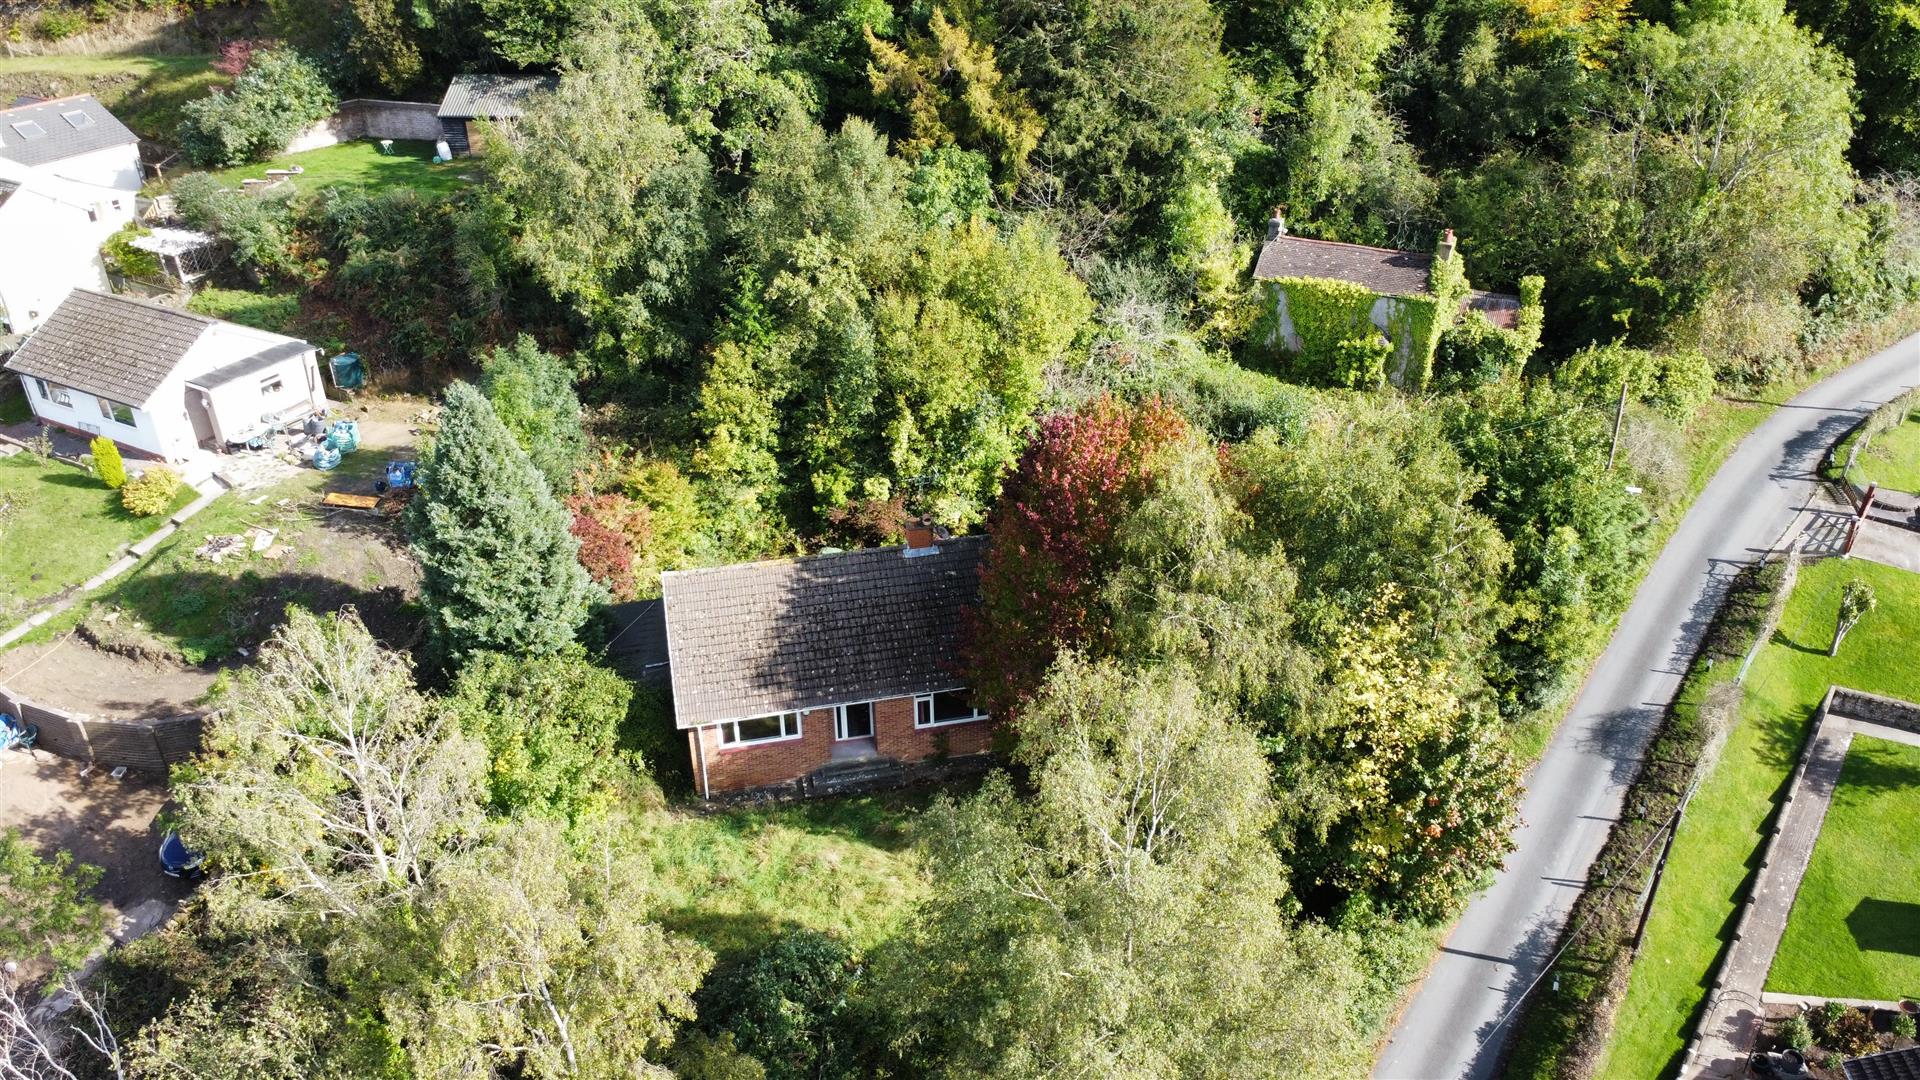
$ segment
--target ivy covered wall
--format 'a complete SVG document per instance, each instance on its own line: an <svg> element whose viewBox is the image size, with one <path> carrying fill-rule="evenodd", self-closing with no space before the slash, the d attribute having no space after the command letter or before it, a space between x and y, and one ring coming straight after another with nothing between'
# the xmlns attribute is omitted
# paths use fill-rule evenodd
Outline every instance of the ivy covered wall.
<svg viewBox="0 0 1920 1080"><path fill-rule="evenodd" d="M1434 357L1443 336L1455 320L1470 291L1461 258L1435 259L1429 280L1431 295L1418 297L1381 295L1364 286L1344 280L1287 276L1268 280L1262 313L1254 329L1255 339L1283 358L1290 377L1323 385L1369 388L1384 380L1409 391L1426 386L1433 375ZM1382 335L1389 345L1382 375L1373 378L1355 358L1378 351Z"/></svg>

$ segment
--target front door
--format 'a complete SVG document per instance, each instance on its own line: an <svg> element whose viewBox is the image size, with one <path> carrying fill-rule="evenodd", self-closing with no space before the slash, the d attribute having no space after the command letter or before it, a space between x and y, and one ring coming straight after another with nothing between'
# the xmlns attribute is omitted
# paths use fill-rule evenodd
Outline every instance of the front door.
<svg viewBox="0 0 1920 1080"><path fill-rule="evenodd" d="M836 711L836 740L845 740L871 738L874 734L872 702L841 706Z"/></svg>

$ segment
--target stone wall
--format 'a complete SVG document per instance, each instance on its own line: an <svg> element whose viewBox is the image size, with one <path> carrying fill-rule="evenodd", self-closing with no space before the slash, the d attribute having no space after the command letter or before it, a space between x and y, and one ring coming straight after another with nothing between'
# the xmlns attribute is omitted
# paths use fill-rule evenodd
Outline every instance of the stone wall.
<svg viewBox="0 0 1920 1080"><path fill-rule="evenodd" d="M203 720L196 715L148 721L104 720L36 704L0 686L0 712L8 712L39 729L36 748L67 758L84 761L107 767L123 766L163 774L172 764L186 760L199 750Z"/></svg>
<svg viewBox="0 0 1920 1080"><path fill-rule="evenodd" d="M295 153L362 139L385 139L432 142L439 139L441 131L437 115L438 105L433 103L387 101L374 99L351 99L342 102L334 115L313 125L295 137L288 145L286 153Z"/></svg>
<svg viewBox="0 0 1920 1080"><path fill-rule="evenodd" d="M1920 705L1900 700L1836 686L1831 691L1828 706L1829 711L1848 718L1880 724L1920 733Z"/></svg>

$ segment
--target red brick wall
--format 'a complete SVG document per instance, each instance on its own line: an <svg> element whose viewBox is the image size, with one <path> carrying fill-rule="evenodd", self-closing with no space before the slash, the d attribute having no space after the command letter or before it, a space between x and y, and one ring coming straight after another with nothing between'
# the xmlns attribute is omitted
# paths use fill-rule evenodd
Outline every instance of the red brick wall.
<svg viewBox="0 0 1920 1080"><path fill-rule="evenodd" d="M690 739L697 737L702 741L692 760L696 784L700 783L701 769L700 753L704 752L708 794L736 791L794 780L830 762L833 737L833 715L831 710L815 710L802 715L802 738L740 747L721 747L717 725L689 731Z"/></svg>
<svg viewBox="0 0 1920 1080"><path fill-rule="evenodd" d="M705 754L705 796L789 782L831 763L835 716L830 708L803 713L801 738L732 748L721 747L717 725L688 731L695 786L702 783L701 754ZM924 729L914 728L914 698L904 696L874 703L875 747L880 755L914 763L942 753L955 757L988 751L992 747L994 723L991 719Z"/></svg>
<svg viewBox="0 0 1920 1080"><path fill-rule="evenodd" d="M948 756L961 756L991 749L994 723L991 719L921 729L914 726L914 698L904 697L881 701L875 704L875 733L879 754L908 762L920 761L944 751Z"/></svg>

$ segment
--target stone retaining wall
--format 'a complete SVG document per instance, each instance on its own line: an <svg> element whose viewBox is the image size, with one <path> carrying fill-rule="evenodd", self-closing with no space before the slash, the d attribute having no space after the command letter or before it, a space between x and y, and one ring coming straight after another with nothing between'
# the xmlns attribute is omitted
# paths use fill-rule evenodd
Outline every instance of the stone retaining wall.
<svg viewBox="0 0 1920 1080"><path fill-rule="evenodd" d="M1831 691L1828 703L1829 711L1851 718L1920 733L1920 705L1869 693L1835 686Z"/></svg>
<svg viewBox="0 0 1920 1080"><path fill-rule="evenodd" d="M287 146L285 153L295 153L362 139L388 139L432 142L442 137L435 103L389 101L374 99L351 99L342 102L334 115L311 126L296 136Z"/></svg>
<svg viewBox="0 0 1920 1080"><path fill-rule="evenodd" d="M203 720L198 714L147 721L104 720L36 704L6 688L0 686L0 711L8 712L39 728L37 748L62 757L98 764L103 767L124 766L138 770L164 774L173 763L184 761L199 750Z"/></svg>

